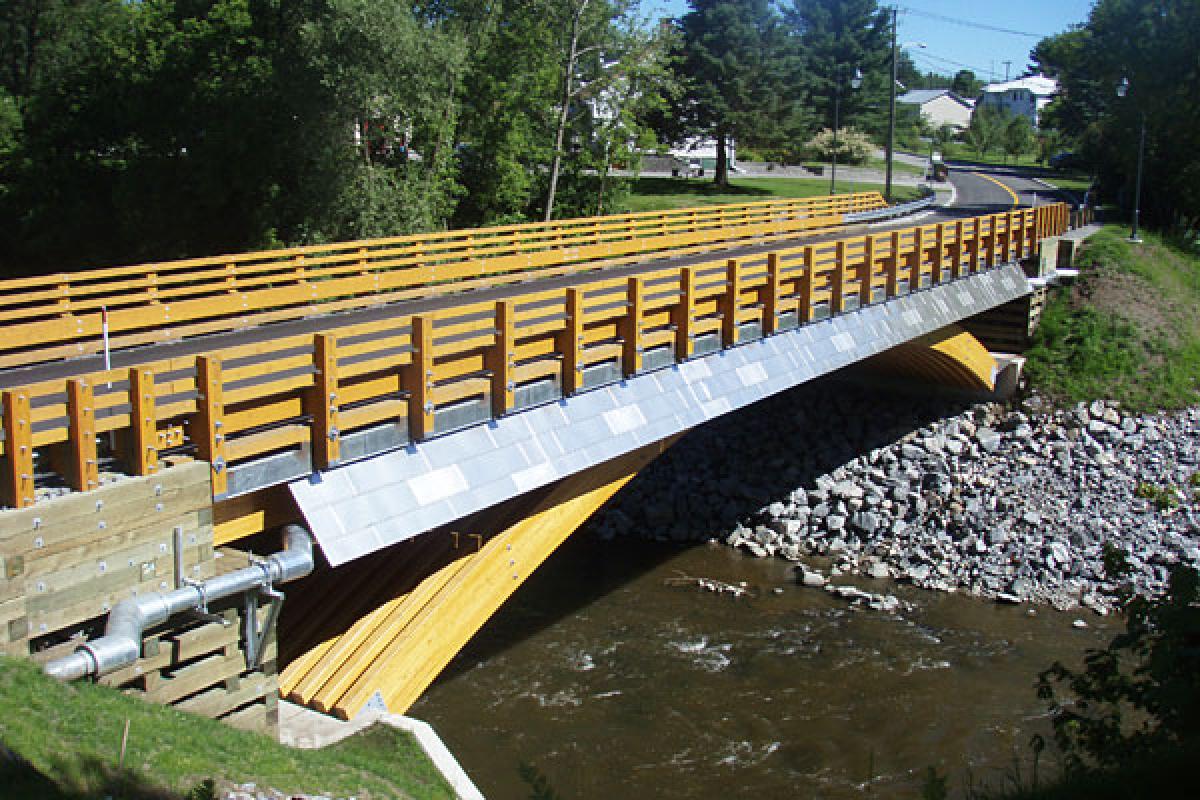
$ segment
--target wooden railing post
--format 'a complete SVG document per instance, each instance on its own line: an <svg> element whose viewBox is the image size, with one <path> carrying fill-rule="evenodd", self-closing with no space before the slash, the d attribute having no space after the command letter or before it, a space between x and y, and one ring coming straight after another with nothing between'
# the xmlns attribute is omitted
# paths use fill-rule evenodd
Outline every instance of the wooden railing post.
<svg viewBox="0 0 1200 800"><path fill-rule="evenodd" d="M566 318L564 328L559 334L557 349L563 356L562 377L562 389L564 396L573 394L582 388L583 363L582 358L584 326L583 311L583 289L576 287L571 287L566 290L566 301L565 310Z"/></svg>
<svg viewBox="0 0 1200 800"><path fill-rule="evenodd" d="M831 316L841 313L844 309L845 286L847 278L846 261L846 248L844 240L838 240L835 244L835 256L833 269L830 278L830 287L831 295L829 303Z"/></svg>
<svg viewBox="0 0 1200 800"><path fill-rule="evenodd" d="M921 272L924 255L924 232L922 226L917 226L914 230L914 250L913 259L910 268L909 284L910 290L914 291L921 288Z"/></svg>
<svg viewBox="0 0 1200 800"><path fill-rule="evenodd" d="M693 339L694 329L695 273L691 267L683 267L680 271L679 300L673 311L673 323L676 329L675 344L676 361L681 362L685 361L692 356L694 344Z"/></svg>
<svg viewBox="0 0 1200 800"><path fill-rule="evenodd" d="M875 237L869 233L864 239L864 263L860 274L859 303L860 307L864 307L870 304L872 300L875 260Z"/></svg>
<svg viewBox="0 0 1200 800"><path fill-rule="evenodd" d="M808 244L803 251L803 273L800 280L800 286L798 310L799 318L804 324L813 321L813 300L815 263L816 259L814 246Z"/></svg>
<svg viewBox="0 0 1200 800"><path fill-rule="evenodd" d="M1007 263L1013 260L1013 233L1014 229L1013 212L1009 211L1005 213L1005 225L1003 255L1003 263Z"/></svg>
<svg viewBox="0 0 1200 800"><path fill-rule="evenodd" d="M193 422L191 437L197 449L197 457L211 464L212 489L214 497L222 496L228 492L228 466L226 456L226 439L224 429L224 411L222 365L219 357L214 355L201 355L196 357L197 412Z"/></svg>
<svg viewBox="0 0 1200 800"><path fill-rule="evenodd" d="M778 253L772 252L767 255L767 283L763 286L761 297L764 311L763 322L763 335L771 335L778 331L778 318L780 311L779 305L781 290L781 280L780 265Z"/></svg>
<svg viewBox="0 0 1200 800"><path fill-rule="evenodd" d="M131 368L128 374L130 407L130 429L128 443L128 455L131 469L135 475L144 476L154 474L158 468L157 435L157 418L155 396L155 381L153 372L143 368Z"/></svg>
<svg viewBox="0 0 1200 800"><path fill-rule="evenodd" d="M489 349L487 357L487 367L491 372L491 395L493 416L500 417L512 410L515 403L515 328L513 303L508 300L496 301L494 312L496 339L493 347Z"/></svg>
<svg viewBox="0 0 1200 800"><path fill-rule="evenodd" d="M941 283L942 279L946 255L945 228L947 224L943 222L936 225L935 230L934 255L934 263L932 279L932 283Z"/></svg>
<svg viewBox="0 0 1200 800"><path fill-rule="evenodd" d="M642 369L643 348L642 343L642 319L644 312L644 283L641 277L630 277L627 284L628 305L626 314L621 321L622 353L623 374L628 378L637 375Z"/></svg>
<svg viewBox="0 0 1200 800"><path fill-rule="evenodd" d="M92 386L83 379L76 378L67 381L67 407L69 423L69 434L68 445L70 456L68 480L72 489L76 491L88 491L98 486L98 461L95 422L94 396Z"/></svg>
<svg viewBox="0 0 1200 800"><path fill-rule="evenodd" d="M899 231L893 231L890 235L890 254L886 264L886 297L890 299L897 296L899 291L898 286L901 262L900 247L901 235Z"/></svg>
<svg viewBox="0 0 1200 800"><path fill-rule="evenodd" d="M742 287L742 275L740 263L737 259L731 259L727 261L726 274L726 291L721 300L720 304L722 312L722 347L732 347L738 343L738 320L740 308Z"/></svg>
<svg viewBox="0 0 1200 800"><path fill-rule="evenodd" d="M433 318L421 315L414 315L411 319L411 343L413 347L412 358L404 384L409 393L408 404L409 437L413 441L420 441L434 432L433 372Z"/></svg>
<svg viewBox="0 0 1200 800"><path fill-rule="evenodd" d="M981 265L983 241L982 232L982 220L978 216L972 221L973 229L969 269L969 274L974 274L980 271Z"/></svg>
<svg viewBox="0 0 1200 800"><path fill-rule="evenodd" d="M954 279L961 277L963 273L963 261L965 248L964 241L964 224L961 219L954 222L954 241L952 249L953 257L951 272Z"/></svg>
<svg viewBox="0 0 1200 800"><path fill-rule="evenodd" d="M340 437L338 397L339 387L337 335L328 333L318 333L313 336L315 374L313 387L309 390L308 403L308 412L313 420L311 436L313 466L315 470L326 470L336 465L340 460Z"/></svg>
<svg viewBox="0 0 1200 800"><path fill-rule="evenodd" d="M998 221L1001 217L1001 215L994 214L986 217L989 229L988 244L985 260L986 268L989 270L993 269L996 265L998 250L1000 245L998 231ZM977 218L977 225L982 222L982 218Z"/></svg>
<svg viewBox="0 0 1200 800"><path fill-rule="evenodd" d="M17 509L31 506L35 503L34 470L30 397L26 391L19 389L3 391L3 420L6 437L5 450L4 499L7 505Z"/></svg>

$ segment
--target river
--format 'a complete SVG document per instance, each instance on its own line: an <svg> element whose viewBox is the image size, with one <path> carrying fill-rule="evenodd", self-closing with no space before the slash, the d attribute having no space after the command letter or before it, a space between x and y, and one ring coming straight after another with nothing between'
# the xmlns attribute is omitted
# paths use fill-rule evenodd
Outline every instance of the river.
<svg viewBox="0 0 1200 800"><path fill-rule="evenodd" d="M528 798L540 779L560 798L813 798L918 797L928 766L937 766L958 795L967 781L1000 783L1018 758L1027 776L1030 735L1050 729L1033 687L1037 673L1058 658L1076 664L1085 648L1108 642L1120 620L1007 605L865 579L856 581L865 589L891 592L914 607L898 614L853 609L824 591L796 585L790 563L756 559L719 545L674 546L622 539L604 543L584 529L551 557L475 638L409 713L432 723L486 796L493 800ZM746 583L752 594L738 598L669 583L680 574ZM1089 622L1084 630L1071 625L1080 616Z"/></svg>

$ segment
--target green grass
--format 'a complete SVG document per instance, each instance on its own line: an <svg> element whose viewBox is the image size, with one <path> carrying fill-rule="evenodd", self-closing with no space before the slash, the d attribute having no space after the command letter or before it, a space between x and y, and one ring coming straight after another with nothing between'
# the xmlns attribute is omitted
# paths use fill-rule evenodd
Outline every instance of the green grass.
<svg viewBox="0 0 1200 800"><path fill-rule="evenodd" d="M993 151L980 155L964 144L959 142L950 142L942 147L941 151L945 160L950 161L959 160L999 166L1030 166L1037 167L1042 166L1038 160L1036 154L1030 153L1023 154L1015 160L998 151Z"/></svg>
<svg viewBox="0 0 1200 800"><path fill-rule="evenodd" d="M632 212L675 209L696 206L741 203L778 198L794 198L828 196L830 179L826 178L733 178L729 187L716 187L710 178L689 179L661 178L640 178L634 181L631 194L625 203ZM869 191L882 191L882 184L861 184L839 181L837 187L839 194ZM913 187L894 187L894 203L919 198L919 192Z"/></svg>
<svg viewBox="0 0 1200 800"><path fill-rule="evenodd" d="M46 677L30 662L0 658L0 742L28 764L15 764L0 755L0 773L4 780L3 797L43 800L71 800L96 797L145 798L206 797L197 787L209 779L250 782L284 791L394 798L453 798L453 792L410 735L381 725L321 750L292 750L265 736L235 730L222 723L150 704L116 691L89 684L64 685ZM130 730L124 770L117 769L122 732L127 719Z"/></svg>
<svg viewBox="0 0 1200 800"><path fill-rule="evenodd" d="M1116 399L1135 410L1180 408L1198 401L1200 382L1200 258L1149 234L1144 245L1132 245L1125 240L1126 229L1110 225L1087 242L1080 279L1070 291L1053 294L1044 312L1033 346L1026 354L1030 384L1050 397L1066 402L1104 398Z"/></svg>
<svg viewBox="0 0 1200 800"><path fill-rule="evenodd" d="M893 174L923 175L925 171L924 167L919 166L902 161L893 159ZM866 166L881 171L886 171L886 158L869 158Z"/></svg>

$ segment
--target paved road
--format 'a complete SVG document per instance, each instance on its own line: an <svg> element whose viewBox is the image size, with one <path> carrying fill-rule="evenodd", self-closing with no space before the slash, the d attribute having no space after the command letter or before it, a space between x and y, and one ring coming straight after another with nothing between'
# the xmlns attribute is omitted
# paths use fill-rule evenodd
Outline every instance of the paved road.
<svg viewBox="0 0 1200 800"><path fill-rule="evenodd" d="M445 295L426 299L406 301L385 306L312 317L245 330L197 337L182 341L151 345L114 352L111 359L113 368L123 368L153 361L187 356L284 337L449 308L461 300L461 295ZM1039 190L1038 203L1056 201L1045 188L1025 178L998 171L955 168L949 176L956 195L947 205L914 217L869 225L871 232L921 223L1006 211L1031 201L1034 189ZM798 240L778 240L770 243L739 247L719 252L653 260L642 264L580 275L572 275L472 291L469 298L472 303L518 297L527 293L710 261L722 257L745 258L798 243ZM0 371L0 389L64 378L104 369L102 356L89 356ZM844 231L801 240L809 244L844 237Z"/></svg>

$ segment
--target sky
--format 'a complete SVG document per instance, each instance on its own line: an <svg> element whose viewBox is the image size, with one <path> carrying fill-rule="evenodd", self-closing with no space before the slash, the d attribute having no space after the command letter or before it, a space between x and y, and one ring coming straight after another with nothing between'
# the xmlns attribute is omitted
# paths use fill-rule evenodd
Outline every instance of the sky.
<svg viewBox="0 0 1200 800"><path fill-rule="evenodd" d="M1005 80L1006 68L1011 79L1020 75L1029 65L1029 52L1041 37L1061 32L1073 25L1085 22L1093 0L1004 0L995 4L976 0L899 0L898 37L900 43L921 42L926 48L906 47L921 72L931 71L951 75L963 68L971 69L984 82ZM666 16L680 16L688 11L687 0L641 0L645 13ZM982 27L964 26L963 21Z"/></svg>

